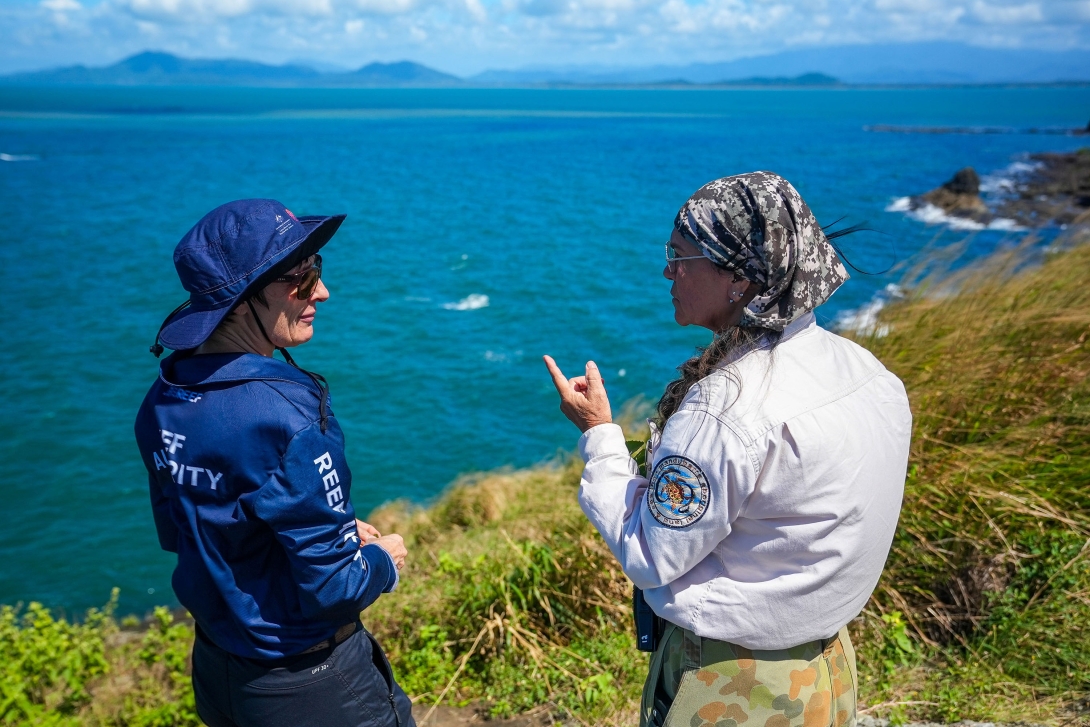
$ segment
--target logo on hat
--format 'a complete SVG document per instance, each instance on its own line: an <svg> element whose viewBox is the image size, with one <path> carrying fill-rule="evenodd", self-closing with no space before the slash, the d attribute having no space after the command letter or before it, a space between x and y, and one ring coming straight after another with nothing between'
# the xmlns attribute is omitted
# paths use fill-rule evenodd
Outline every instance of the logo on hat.
<svg viewBox="0 0 1090 727"><path fill-rule="evenodd" d="M280 235L284 234L295 225L291 219L286 220L279 214L275 214L275 218L277 225L276 231Z"/></svg>

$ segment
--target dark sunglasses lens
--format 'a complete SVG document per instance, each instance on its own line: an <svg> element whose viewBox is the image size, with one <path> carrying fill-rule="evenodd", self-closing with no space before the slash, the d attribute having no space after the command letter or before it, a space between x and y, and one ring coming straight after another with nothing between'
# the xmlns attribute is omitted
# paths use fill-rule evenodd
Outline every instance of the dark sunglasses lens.
<svg viewBox="0 0 1090 727"><path fill-rule="evenodd" d="M298 298L309 298L312 294L320 277L321 273L320 267L308 269L303 275L298 286Z"/></svg>

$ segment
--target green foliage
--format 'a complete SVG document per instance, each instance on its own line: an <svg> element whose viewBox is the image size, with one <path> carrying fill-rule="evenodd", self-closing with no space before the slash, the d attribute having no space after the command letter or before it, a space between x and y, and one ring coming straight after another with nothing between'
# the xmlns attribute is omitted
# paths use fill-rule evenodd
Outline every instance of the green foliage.
<svg viewBox="0 0 1090 727"><path fill-rule="evenodd" d="M646 671L646 656L635 650L631 624L630 587L609 551L579 510L575 497L579 468L574 465L497 475L456 487L428 512L390 508L371 517L380 530L396 530L406 536L415 555L397 593L380 601L364 615L386 647L401 683L424 703L482 701L494 715L503 716L549 705L558 713L601 724L630 706Z"/></svg>
<svg viewBox="0 0 1090 727"><path fill-rule="evenodd" d="M7 606L0 607L0 725L47 727L73 727L80 725L120 727L196 727L201 724L197 717L188 676L188 660L193 638L192 628L175 622L169 610L159 607L139 643L119 629L113 616L119 595L115 587L105 608L89 610L82 623L57 619L39 603L30 603L25 611Z"/></svg>
<svg viewBox="0 0 1090 727"><path fill-rule="evenodd" d="M198 727L202 724L197 715L189 673L189 660L195 633L187 624L176 622L169 609L160 606L156 608L136 656L148 668L143 674L139 688L126 699L120 722L133 727Z"/></svg>
<svg viewBox="0 0 1090 727"><path fill-rule="evenodd" d="M0 607L0 724L9 725L27 724L54 725L78 724L73 715L90 700L88 682L107 671L104 637L111 627L111 617L119 592L115 589L107 606L102 610L90 610L83 625L52 618L50 611L37 602L30 603L25 612L9 606Z"/></svg>

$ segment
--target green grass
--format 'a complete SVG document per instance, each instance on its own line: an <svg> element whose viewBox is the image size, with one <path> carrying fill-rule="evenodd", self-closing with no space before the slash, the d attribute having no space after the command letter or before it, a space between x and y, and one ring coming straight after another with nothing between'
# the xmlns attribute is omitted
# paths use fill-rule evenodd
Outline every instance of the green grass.
<svg viewBox="0 0 1090 727"><path fill-rule="evenodd" d="M1023 250L1002 254L951 281L919 287L916 297L887 310L882 317L890 335L862 340L907 384L915 418L911 466L900 525L883 579L865 614L861 656L867 662L868 700L891 705L874 712L949 720L961 717L1047 721L1081 718L1064 710L1090 690L1090 451L1090 352L1086 344L1090 328L1090 248L1084 246L1048 257L1042 265L1017 273L1024 260ZM902 613L913 651L897 669L875 670L873 661L890 645L874 634L885 626L880 617Z"/></svg>
<svg viewBox="0 0 1090 727"><path fill-rule="evenodd" d="M883 578L862 616L850 626L859 652L861 705L867 714L895 719L1014 721L1085 725L1078 706L1090 690L1090 353L1090 245L1056 254L1027 269L1023 252L1003 253L963 274L923 280L908 298L882 311L885 335L859 338L905 381L914 410L914 439L902 518ZM576 505L579 464L570 460L527 470L497 472L463 479L427 510L394 503L371 515L376 527L405 534L411 554L400 588L363 614L383 643L406 690L423 705L480 703L499 716L543 708L564 719L588 725L633 725L648 656L635 650L629 607L630 584ZM185 671L192 630L161 609L146 632L121 629L108 606L76 625L57 620L34 604L22 612L0 610L0 725L197 725Z"/></svg>

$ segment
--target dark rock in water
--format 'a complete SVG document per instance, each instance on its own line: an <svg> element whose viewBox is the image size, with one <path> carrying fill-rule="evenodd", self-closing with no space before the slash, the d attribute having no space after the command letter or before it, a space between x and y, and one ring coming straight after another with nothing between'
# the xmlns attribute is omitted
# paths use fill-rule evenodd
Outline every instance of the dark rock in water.
<svg viewBox="0 0 1090 727"><path fill-rule="evenodd" d="M967 167L956 172L952 179L942 185L944 189L956 194L979 195L980 177L972 167Z"/></svg>
<svg viewBox="0 0 1090 727"><path fill-rule="evenodd" d="M922 195L910 199L911 209L918 209L928 204L934 205L949 215L973 220L985 225L992 220L993 216L979 194L980 180L979 176L971 166L960 170L949 180L939 187Z"/></svg>

